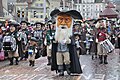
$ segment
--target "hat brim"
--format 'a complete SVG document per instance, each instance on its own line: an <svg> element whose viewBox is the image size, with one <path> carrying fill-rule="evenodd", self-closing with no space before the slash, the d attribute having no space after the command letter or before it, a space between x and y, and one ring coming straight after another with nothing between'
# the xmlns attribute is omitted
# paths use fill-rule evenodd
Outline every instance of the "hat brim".
<svg viewBox="0 0 120 80"><path fill-rule="evenodd" d="M40 24L40 25L44 25L44 24L40 22L36 22L35 25Z"/></svg>
<svg viewBox="0 0 120 80"><path fill-rule="evenodd" d="M101 19L97 19L94 23L95 24L99 21L103 20L107 20L104 18L99 18Z"/></svg>
<svg viewBox="0 0 120 80"><path fill-rule="evenodd" d="M28 25L31 24L29 22L25 21L21 21L20 24L25 23Z"/></svg>
<svg viewBox="0 0 120 80"><path fill-rule="evenodd" d="M83 19L81 15L78 11L74 10L66 11L64 12L63 10L63 12L57 9L55 10L53 10L50 15L52 17L56 15L65 14L67 14L71 16L75 19L79 19L82 20Z"/></svg>
<svg viewBox="0 0 120 80"><path fill-rule="evenodd" d="M9 23L8 26L14 25L15 27L20 25L16 23Z"/></svg>

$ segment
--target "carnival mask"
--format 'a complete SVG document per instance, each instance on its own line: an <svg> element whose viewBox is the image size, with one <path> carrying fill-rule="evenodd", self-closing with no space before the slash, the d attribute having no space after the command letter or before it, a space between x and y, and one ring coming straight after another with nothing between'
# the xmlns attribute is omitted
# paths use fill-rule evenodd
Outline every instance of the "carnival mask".
<svg viewBox="0 0 120 80"><path fill-rule="evenodd" d="M63 29L70 28L72 23L72 19L70 15L64 14L62 15L58 15L57 20L57 25L58 27Z"/></svg>

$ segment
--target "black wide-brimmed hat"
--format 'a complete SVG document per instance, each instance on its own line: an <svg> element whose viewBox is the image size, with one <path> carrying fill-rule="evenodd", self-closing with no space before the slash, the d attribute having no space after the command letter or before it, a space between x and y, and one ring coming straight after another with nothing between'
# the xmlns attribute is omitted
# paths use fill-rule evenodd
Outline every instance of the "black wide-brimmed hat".
<svg viewBox="0 0 120 80"><path fill-rule="evenodd" d="M39 24L43 26L45 24L41 22L36 22L35 25Z"/></svg>
<svg viewBox="0 0 120 80"><path fill-rule="evenodd" d="M11 22L8 24L10 28L11 24L12 25L15 27L19 26L20 24L16 22Z"/></svg>
<svg viewBox="0 0 120 80"><path fill-rule="evenodd" d="M51 18L52 17L53 17L57 15L63 14L67 14L71 16L75 19L83 19L81 15L78 11L74 10L65 11L67 10L60 11L59 9L56 9L54 10L50 13Z"/></svg>
<svg viewBox="0 0 120 80"><path fill-rule="evenodd" d="M29 22L25 21L21 21L20 24L25 23L28 25L31 24Z"/></svg>
<svg viewBox="0 0 120 80"><path fill-rule="evenodd" d="M93 23L95 24L99 21L104 20L108 20L105 18L99 18Z"/></svg>

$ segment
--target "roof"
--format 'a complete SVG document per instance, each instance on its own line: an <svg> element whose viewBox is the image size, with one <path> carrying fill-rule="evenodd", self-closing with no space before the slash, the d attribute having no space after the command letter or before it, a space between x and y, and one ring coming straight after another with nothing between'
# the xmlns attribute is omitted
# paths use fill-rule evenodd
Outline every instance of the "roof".
<svg viewBox="0 0 120 80"><path fill-rule="evenodd" d="M110 8L106 8L103 12L100 13L100 17L105 17L112 18L116 18L118 15L118 13L114 11Z"/></svg>
<svg viewBox="0 0 120 80"><path fill-rule="evenodd" d="M112 4L114 3L108 2L107 6L105 7L108 8L114 8L116 7Z"/></svg>

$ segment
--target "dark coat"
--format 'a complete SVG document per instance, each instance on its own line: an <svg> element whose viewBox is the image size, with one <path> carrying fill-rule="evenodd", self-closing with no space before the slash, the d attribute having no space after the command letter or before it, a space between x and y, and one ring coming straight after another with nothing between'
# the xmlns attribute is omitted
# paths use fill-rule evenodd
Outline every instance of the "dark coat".
<svg viewBox="0 0 120 80"><path fill-rule="evenodd" d="M74 38L72 36L71 39L71 44L67 46L69 47L70 59L71 63L70 64L71 68L70 69L71 73L76 73L81 74L82 72L81 66L79 60L78 56L77 55L75 44ZM52 59L51 70L53 71L54 70L58 71L58 68L56 58L57 46L58 44L57 43L53 43L52 46ZM65 66L64 69L65 71Z"/></svg>

